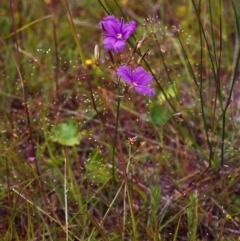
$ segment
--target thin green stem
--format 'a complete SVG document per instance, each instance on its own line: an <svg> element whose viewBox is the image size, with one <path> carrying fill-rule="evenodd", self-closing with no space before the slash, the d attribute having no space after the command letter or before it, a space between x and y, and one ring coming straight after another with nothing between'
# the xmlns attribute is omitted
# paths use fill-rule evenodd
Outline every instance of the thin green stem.
<svg viewBox="0 0 240 241"><path fill-rule="evenodd" d="M211 2L212 1L208 0L209 10L210 20L211 36L212 44L213 48L213 52L216 65L216 69L217 67L217 60L216 51L215 38L213 28L213 22L212 11ZM215 4L214 2L214 5L216 8Z"/></svg>
<svg viewBox="0 0 240 241"><path fill-rule="evenodd" d="M173 82L168 69L164 56L164 55L161 49L156 33L152 34L154 35L157 45L159 54L160 54L161 59L164 66L165 71L167 75L168 79L172 86L173 84ZM178 99L179 101L179 98L177 94L176 96ZM175 107L173 110L176 111ZM174 104L170 105L173 106L173 105ZM169 101L170 103L170 100Z"/></svg>
<svg viewBox="0 0 240 241"><path fill-rule="evenodd" d="M131 144L129 143L128 153L129 159L128 157L128 162L126 168L126 172L125 179L126 177L125 184L125 190L127 194L128 200L128 204L129 206L131 219L133 232L133 240L138 240L138 235L137 231L136 222L133 210L132 203L132 192L131 194L128 180L128 175L130 170L131 162L131 157L132 153L131 148Z"/></svg>
<svg viewBox="0 0 240 241"><path fill-rule="evenodd" d="M128 195L129 189L129 185L128 178L131 162L131 157L132 153L131 148L131 144L129 141L128 152L128 157L127 166L126 166L124 174L125 178L124 195L124 199L123 218L123 224L122 237L124 241L124 233L126 225L127 213L126 202L127 204L127 196L128 198L129 205L131 205L131 200L129 200L129 196L131 197L132 195ZM136 229L135 220L133 216L132 221L132 223L134 235L135 237ZM131 214L132 216L132 213Z"/></svg>
<svg viewBox="0 0 240 241"><path fill-rule="evenodd" d="M222 99L220 88L221 88L220 77L221 58L222 46L222 23L221 18L222 20L221 13L221 0L220 3L220 12L219 17L220 15L220 19L219 23L220 23L219 29L220 35L219 44L220 42L219 51L219 57L217 61L217 59L215 39L213 28L213 24L212 11L211 2L210 1L208 2L209 6L210 18L211 34L213 49L214 56L216 65L216 87L214 99L213 109L212 122L211 127L212 125L212 130L214 129L216 116L217 103L217 99L220 98L221 101Z"/></svg>
<svg viewBox="0 0 240 241"><path fill-rule="evenodd" d="M122 9L119 5L117 1L115 0L114 1L114 2L118 8L125 20L127 20L127 18Z"/></svg>
<svg viewBox="0 0 240 241"><path fill-rule="evenodd" d="M123 204L123 222L122 237L123 241L125 239L124 235L125 237L125 233L124 233L126 228L126 224L127 212L127 204L126 206L127 202L126 198L127 196L127 182L128 184L127 179L127 169L126 167L125 177L126 181L125 179L124 191Z"/></svg>
<svg viewBox="0 0 240 241"><path fill-rule="evenodd" d="M113 205L121 192L122 189L124 185L125 181L123 181L116 194L112 200L106 212L101 220L101 222L99 224L100 228L102 226L107 216L111 210L113 206ZM96 228L94 228L91 233L88 239L88 240L92 240L91 239L95 233L96 232Z"/></svg>
<svg viewBox="0 0 240 241"><path fill-rule="evenodd" d="M226 105L223 112L222 121L223 128L222 133L221 150L221 167L223 167L224 159L224 155L225 143L226 129L226 125L225 127L226 121L226 113L229 106L231 102L232 95L234 84L235 86L237 72L239 67L240 57L240 51L239 49L236 64L234 69L235 69L233 76L233 78L230 91Z"/></svg>
<svg viewBox="0 0 240 241"><path fill-rule="evenodd" d="M82 64L84 69L87 69L87 67L84 54L81 46L80 40L78 39L76 30L75 26L73 22L73 18L70 10L69 5L67 1L68 0L65 0L65 2L69 16L70 20L70 23L69 24L72 29L74 38L78 48L79 54L81 58ZM66 16L66 18L69 23L69 20Z"/></svg>
<svg viewBox="0 0 240 241"><path fill-rule="evenodd" d="M187 64L189 71L193 79L195 84L196 84L197 88L199 88L199 83L198 85L196 74L195 76L194 70L190 62L186 51L183 44L178 32L176 32L177 37L181 47L183 55Z"/></svg>
<svg viewBox="0 0 240 241"><path fill-rule="evenodd" d="M120 90L120 78L118 78L118 98L117 107L116 120L114 133L113 142L112 159L112 175L114 183L116 181L115 172L115 167L116 163L115 160L115 156L117 141L118 124L119 122L120 105L121 100L120 93L121 95Z"/></svg>
<svg viewBox="0 0 240 241"><path fill-rule="evenodd" d="M102 0L98 0L99 3L107 14L110 15L109 11L107 9L103 4L101 1Z"/></svg>
<svg viewBox="0 0 240 241"><path fill-rule="evenodd" d="M239 66L240 60L240 50L239 46L240 42L240 33L239 22L239 18L236 6L234 0L232 0L232 3L235 17L236 35L236 50L237 48L236 54L236 58L234 55L233 57L234 61L233 66L233 72L231 78L232 79L231 84L230 92L224 109L223 111L222 120L222 128L221 147L221 167L223 166L224 162L225 141L226 131L226 113L229 106L231 102L233 90L236 80Z"/></svg>
<svg viewBox="0 0 240 241"><path fill-rule="evenodd" d="M111 7L106 0L104 0L105 3L111 13L112 15L113 13L113 9L112 11ZM108 14L109 14L109 13L108 12Z"/></svg>
<svg viewBox="0 0 240 241"><path fill-rule="evenodd" d="M25 91L24 81L23 78L24 74L23 73L23 69L21 61L20 53L19 49L19 45L18 36L16 31L16 27L13 9L13 4L12 0L9 0L10 4L11 16L14 30L14 34L16 46L17 61L16 62L14 58L14 62L15 62L17 67L18 73L21 83L22 90L22 94L24 99L24 107L26 116L30 142L30 146L31 150L30 156L28 156L28 158L33 158L36 167L36 171L39 178L40 177L40 173L37 160L36 159L36 152L32 133L32 129L31 125L30 116L27 98Z"/></svg>
<svg viewBox="0 0 240 241"><path fill-rule="evenodd" d="M194 72L194 70L188 58L188 56L181 39L178 32L177 33L177 37L181 47L183 55L187 63L188 68L191 76L198 90L200 98L201 110L203 119L204 127L208 145L209 151L209 155L208 159L209 161L209 165L208 169L211 165L211 161L213 157L212 146L212 144L210 140L207 128L206 116L205 114L203 96L202 92L203 72L203 63L202 65L203 57L203 43L202 34L201 21L200 17L201 1L199 3L199 8L198 12L196 8L195 7L195 11L197 11L197 15L199 16L198 21L199 21L200 39L200 44L201 48L200 55L200 79L199 84L197 78Z"/></svg>
<svg viewBox="0 0 240 241"><path fill-rule="evenodd" d="M145 59L143 60L147 68L150 72L158 86L161 92L163 93L164 97L167 101L171 108L174 112L177 112L176 108L174 107L173 102L172 104L169 98L165 92L163 88L159 82L156 76L152 70L150 66L146 60Z"/></svg>
<svg viewBox="0 0 240 241"><path fill-rule="evenodd" d="M232 2L234 14L235 19L235 23L236 29L238 40L240 40L240 23L238 11L235 0L231 0Z"/></svg>
<svg viewBox="0 0 240 241"><path fill-rule="evenodd" d="M55 67L54 71L55 79L55 85L56 97L57 103L59 100L59 68L59 62L58 51L58 47L56 31L55 14L55 9L54 2L55 1L51 0L51 11L52 17L53 35L54 42L55 58Z"/></svg>
<svg viewBox="0 0 240 241"><path fill-rule="evenodd" d="M69 239L68 228L69 230L68 219L68 207L67 192L68 194L67 185L67 176L68 160L66 152L66 150L65 146L63 147L64 153L64 204L65 220L66 237L66 241L70 240Z"/></svg>
<svg viewBox="0 0 240 241"><path fill-rule="evenodd" d="M197 85L198 87L200 99L201 108L202 116L204 127L206 137L209 150L208 167L209 169L211 166L211 162L213 157L212 144L209 137L208 130L207 126L206 117L204 106L203 96L202 92L203 74L203 39L202 35L201 26L199 22L200 40L200 62L199 66L200 72L200 81L199 85ZM198 8L199 20L202 18L200 18L201 14L201 0L199 2Z"/></svg>
<svg viewBox="0 0 240 241"><path fill-rule="evenodd" d="M214 60L211 53L211 48L209 43L203 26L201 21L200 16L198 12L195 4L193 0L192 1L192 3L197 16L201 31L202 31L203 37L205 41L207 48L207 50L211 65L212 69L212 71L215 83L217 84L215 85L218 85L217 76L216 68L214 64ZM223 109L223 105L221 96L222 96L220 92L220 88L218 88L218 97L220 104L221 109Z"/></svg>

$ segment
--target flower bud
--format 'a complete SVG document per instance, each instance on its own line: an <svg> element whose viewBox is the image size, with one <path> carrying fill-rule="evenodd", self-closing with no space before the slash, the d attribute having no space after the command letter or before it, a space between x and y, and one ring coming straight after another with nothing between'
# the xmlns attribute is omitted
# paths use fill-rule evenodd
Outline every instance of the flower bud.
<svg viewBox="0 0 240 241"><path fill-rule="evenodd" d="M149 36L149 33L148 35L144 35L144 36L137 44L136 48L139 49Z"/></svg>
<svg viewBox="0 0 240 241"><path fill-rule="evenodd" d="M99 58L99 46L96 44L94 48L94 55L96 62Z"/></svg>

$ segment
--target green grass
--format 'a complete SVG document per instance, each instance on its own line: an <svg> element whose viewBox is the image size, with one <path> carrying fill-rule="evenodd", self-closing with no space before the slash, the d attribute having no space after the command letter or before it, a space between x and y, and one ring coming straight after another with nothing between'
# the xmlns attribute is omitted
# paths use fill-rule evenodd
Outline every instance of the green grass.
<svg viewBox="0 0 240 241"><path fill-rule="evenodd" d="M160 1L112 1L105 0L65 1L36 1L33 5L26 1L8 1L0 3L0 103L0 141L0 240L140 240L166 241L171 240L240 240L240 208L239 187L240 179L239 156L239 117L240 39L240 6L237 0L215 1L200 0ZM115 66L102 44L103 38L98 24L107 13L138 22L136 34L129 39L128 46L122 54L114 54ZM115 67L122 63L126 63L136 42L146 36L146 40L132 58L131 64L135 66L141 61L141 65L154 76L154 88L157 94L152 98L143 97L131 90L125 93L125 86L116 78ZM99 47L99 59L95 62L94 47L97 43ZM35 157L34 161L28 160Z"/></svg>

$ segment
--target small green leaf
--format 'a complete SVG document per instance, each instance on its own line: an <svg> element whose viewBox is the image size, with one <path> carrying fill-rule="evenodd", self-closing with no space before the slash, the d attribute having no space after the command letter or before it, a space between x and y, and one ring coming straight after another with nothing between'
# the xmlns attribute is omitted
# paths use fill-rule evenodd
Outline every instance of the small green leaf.
<svg viewBox="0 0 240 241"><path fill-rule="evenodd" d="M52 160L54 159L48 158L46 160L45 158L45 163L50 166L55 167L53 166L57 166L63 163L64 161L64 159L63 158L59 158Z"/></svg>
<svg viewBox="0 0 240 241"><path fill-rule="evenodd" d="M154 105L151 109L150 112L151 118L154 124L157 125L161 125L165 122L172 116L170 112L166 109L158 105Z"/></svg>
<svg viewBox="0 0 240 241"><path fill-rule="evenodd" d="M167 95L165 96L170 97L172 98L176 96L176 87L173 83L173 85L169 85L167 89L164 90L164 92L165 93L162 92L161 91L158 95L158 98L160 102L160 103L164 103L166 101L166 97L164 96ZM166 95L163 94L166 93L164 94Z"/></svg>
<svg viewBox="0 0 240 241"><path fill-rule="evenodd" d="M85 166L87 175L89 179L94 182L99 184L103 184L104 183L111 178L111 171L104 161L104 159L102 155L99 151L95 150L89 155L89 157Z"/></svg>
<svg viewBox="0 0 240 241"><path fill-rule="evenodd" d="M71 146L78 145L80 141L80 134L78 128L78 124L75 122L71 120L70 120L65 123L62 123L58 125L53 127L50 133L50 139L51 141L56 142L62 145Z"/></svg>

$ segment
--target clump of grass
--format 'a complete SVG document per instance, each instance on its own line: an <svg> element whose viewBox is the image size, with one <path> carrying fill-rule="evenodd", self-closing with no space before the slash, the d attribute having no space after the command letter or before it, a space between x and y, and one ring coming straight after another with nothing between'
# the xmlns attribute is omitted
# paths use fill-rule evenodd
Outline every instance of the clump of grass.
<svg viewBox="0 0 240 241"><path fill-rule="evenodd" d="M9 0L9 4L2 3L0 58L1 92L1 147L0 237L4 240L217 240L236 240L239 236L239 175L238 158L239 154L238 119L239 110L238 91L240 47L239 7L235 0L213 2L183 0L176 3L150 1L141 5L134 1L99 1L94 13L90 0L78 3L47 1L39 3L30 8L28 3L20 2L16 4ZM103 49L101 32L97 23L109 14L138 22L136 34L130 38L123 54L110 54ZM128 88L116 77L115 68L130 61L135 67L139 64L153 75L156 95L152 99L141 96ZM97 43L99 47L99 57L96 62L93 49ZM140 48L133 50L142 41Z"/></svg>

